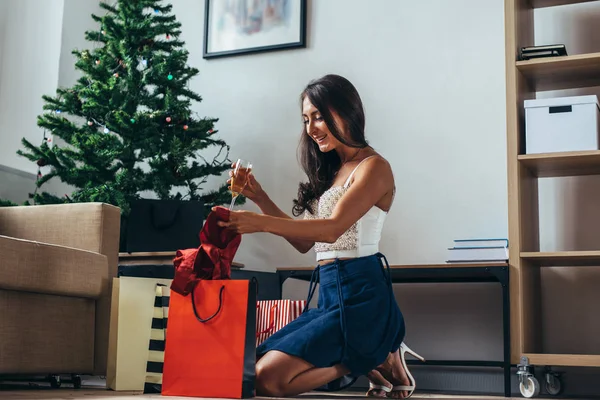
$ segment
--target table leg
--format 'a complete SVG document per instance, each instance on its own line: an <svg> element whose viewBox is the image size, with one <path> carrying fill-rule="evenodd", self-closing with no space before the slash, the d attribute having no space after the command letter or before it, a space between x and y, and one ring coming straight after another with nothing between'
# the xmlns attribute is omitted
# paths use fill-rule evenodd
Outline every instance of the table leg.
<svg viewBox="0 0 600 400"><path fill-rule="evenodd" d="M277 271L277 273L279 284L279 299L283 299L283 284L284 282L287 278L287 276L283 276L285 275L280 271Z"/></svg>
<svg viewBox="0 0 600 400"><path fill-rule="evenodd" d="M504 354L503 366L504 374L504 397L511 397L511 341L510 337L511 333L510 324L510 298L509 275L509 269L507 267L502 269L506 272L504 275L505 279L501 281L502 286L503 300L503 336L504 346L503 344Z"/></svg>
<svg viewBox="0 0 600 400"><path fill-rule="evenodd" d="M486 268L486 272L491 272L496 278L501 285L502 291L502 300L503 304L502 308L503 312L503 359L502 363L504 383L504 397L511 397L511 346L510 311L510 304L509 267L503 267L501 268Z"/></svg>

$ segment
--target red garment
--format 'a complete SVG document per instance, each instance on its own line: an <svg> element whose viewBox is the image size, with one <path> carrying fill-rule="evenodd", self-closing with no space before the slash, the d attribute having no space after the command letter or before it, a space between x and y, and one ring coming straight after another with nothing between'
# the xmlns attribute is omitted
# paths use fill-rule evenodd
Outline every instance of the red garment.
<svg viewBox="0 0 600 400"><path fill-rule="evenodd" d="M241 235L233 232L217 225L217 221L229 221L229 210L218 206L215 211L209 214L200 233L200 247L196 249L190 249L178 250L174 259L175 275L171 285L171 290L185 296L192 290L196 280L231 279L231 266L236 252L241 242Z"/></svg>

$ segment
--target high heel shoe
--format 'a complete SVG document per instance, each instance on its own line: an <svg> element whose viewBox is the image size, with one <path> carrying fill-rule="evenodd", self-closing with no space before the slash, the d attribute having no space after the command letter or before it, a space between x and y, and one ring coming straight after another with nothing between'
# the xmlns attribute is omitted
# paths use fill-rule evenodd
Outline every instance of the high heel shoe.
<svg viewBox="0 0 600 400"><path fill-rule="evenodd" d="M410 372L407 366L405 359L405 353L409 353L409 354L423 362L426 360L423 357L419 355L411 349L402 341L400 348L400 359L403 367L409 380L410 385L401 385L393 386L391 392L405 391L409 392L407 397L405 397L406 399L411 397L416 387L415 379Z"/></svg>
<svg viewBox="0 0 600 400"><path fill-rule="evenodd" d="M388 396L386 395L392 391L392 387L385 384L377 384L373 383L372 379L379 381L384 381L389 384L381 374L378 370L373 370L366 376L369 380L369 389L366 394L367 397L384 398ZM376 390L383 391L383 396L375 396L371 393Z"/></svg>
<svg viewBox="0 0 600 400"><path fill-rule="evenodd" d="M386 397L392 390L393 389L385 385L380 385L374 384L371 382L369 382L369 389L367 392L366 396L369 397L374 397L376 398L381 396L375 396L371 395L372 391L376 390L380 390L386 393L385 394L385 395L381 397Z"/></svg>

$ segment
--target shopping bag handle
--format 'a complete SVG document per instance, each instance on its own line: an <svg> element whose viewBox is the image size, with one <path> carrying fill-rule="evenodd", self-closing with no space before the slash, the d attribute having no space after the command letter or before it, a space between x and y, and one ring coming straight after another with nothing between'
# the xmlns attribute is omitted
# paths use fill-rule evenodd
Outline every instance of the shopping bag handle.
<svg viewBox="0 0 600 400"><path fill-rule="evenodd" d="M266 333L272 330L273 330L275 321L275 311L278 307L278 305L276 304L271 307L270 314L271 318L271 322L268 328L262 331L257 333L257 336L261 334ZM261 307L259 306L261 305L257 304L257 309Z"/></svg>
<svg viewBox="0 0 600 400"><path fill-rule="evenodd" d="M195 315L198 320L199 321L203 323L207 322L214 318L220 311L222 307L222 297L225 286L223 285L220 290L219 293L219 306L216 312L211 316L205 319L201 318L198 314L196 307L194 296L195 289L191 289L191 298L193 310Z"/></svg>

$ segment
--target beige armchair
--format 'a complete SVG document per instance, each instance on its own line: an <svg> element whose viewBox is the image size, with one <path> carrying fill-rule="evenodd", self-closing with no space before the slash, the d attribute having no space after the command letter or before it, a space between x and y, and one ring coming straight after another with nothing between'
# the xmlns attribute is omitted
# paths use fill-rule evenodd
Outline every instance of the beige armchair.
<svg viewBox="0 0 600 400"><path fill-rule="evenodd" d="M85 374L106 375L110 312L111 282L117 272L120 220L120 208L100 203L81 203L77 204L8 207L0 208L0 375L25 374Z"/></svg>

